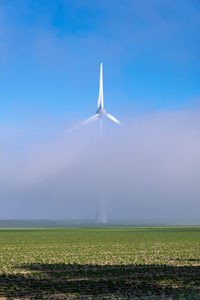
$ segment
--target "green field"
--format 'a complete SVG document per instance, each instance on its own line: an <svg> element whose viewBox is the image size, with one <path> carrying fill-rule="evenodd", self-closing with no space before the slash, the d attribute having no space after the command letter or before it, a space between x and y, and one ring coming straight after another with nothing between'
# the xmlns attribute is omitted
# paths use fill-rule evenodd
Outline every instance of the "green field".
<svg viewBox="0 0 200 300"><path fill-rule="evenodd" d="M67 228L60 228L0 229L0 297L33 299L39 298L54 299L175 299L200 299L200 227L135 227L79 228Z"/></svg>

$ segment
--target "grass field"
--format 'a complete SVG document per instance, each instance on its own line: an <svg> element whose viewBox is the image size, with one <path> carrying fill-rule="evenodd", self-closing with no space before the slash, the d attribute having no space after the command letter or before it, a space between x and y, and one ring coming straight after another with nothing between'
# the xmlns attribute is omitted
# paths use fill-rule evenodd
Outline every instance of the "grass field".
<svg viewBox="0 0 200 300"><path fill-rule="evenodd" d="M48 299L138 299L200 299L200 227L137 227L100 228L58 228L0 229L0 297L33 299L37 298Z"/></svg>

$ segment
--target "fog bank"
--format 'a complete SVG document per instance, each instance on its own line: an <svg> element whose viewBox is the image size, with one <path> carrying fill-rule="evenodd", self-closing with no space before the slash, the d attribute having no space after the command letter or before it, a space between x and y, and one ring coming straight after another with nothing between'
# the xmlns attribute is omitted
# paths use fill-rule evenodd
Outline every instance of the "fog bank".
<svg viewBox="0 0 200 300"><path fill-rule="evenodd" d="M192 224L200 223L199 213L200 207L200 111L187 110L183 111L162 112L124 119L121 127L116 126L108 121L104 121L104 135L101 139L98 135L98 124L93 123L71 132L67 130L74 124L69 124L64 129L60 127L56 132L49 129L48 134L38 136L33 134L35 127L26 128L7 128L3 123L0 127L0 141L1 145L0 156L0 189L1 193L0 200L1 209L0 214L0 219L95 219L96 201L100 198L106 198L108 218L113 219L144 220L166 220Z"/></svg>

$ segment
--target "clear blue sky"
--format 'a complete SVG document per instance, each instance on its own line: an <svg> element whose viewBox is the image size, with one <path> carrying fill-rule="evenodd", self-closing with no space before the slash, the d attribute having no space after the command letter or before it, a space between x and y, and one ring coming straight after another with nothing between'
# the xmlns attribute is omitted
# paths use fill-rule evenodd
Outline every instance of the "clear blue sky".
<svg viewBox="0 0 200 300"><path fill-rule="evenodd" d="M0 0L0 122L11 123L18 123L39 117L57 115L61 115L68 120L75 118L84 118L89 116L95 111L98 94L99 68L100 61L104 62L104 96L107 109L117 116L128 114L134 114L150 111L178 109L199 105L200 95L200 0L68 0Z"/></svg>

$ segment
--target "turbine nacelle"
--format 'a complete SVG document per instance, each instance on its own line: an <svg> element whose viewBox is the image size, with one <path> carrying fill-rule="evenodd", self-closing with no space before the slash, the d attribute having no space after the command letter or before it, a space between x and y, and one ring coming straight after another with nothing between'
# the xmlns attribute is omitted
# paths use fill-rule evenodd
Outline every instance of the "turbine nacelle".
<svg viewBox="0 0 200 300"><path fill-rule="evenodd" d="M98 108L96 112L96 114L99 114L99 116L103 116L104 115L105 116L107 112L106 111L104 108Z"/></svg>

